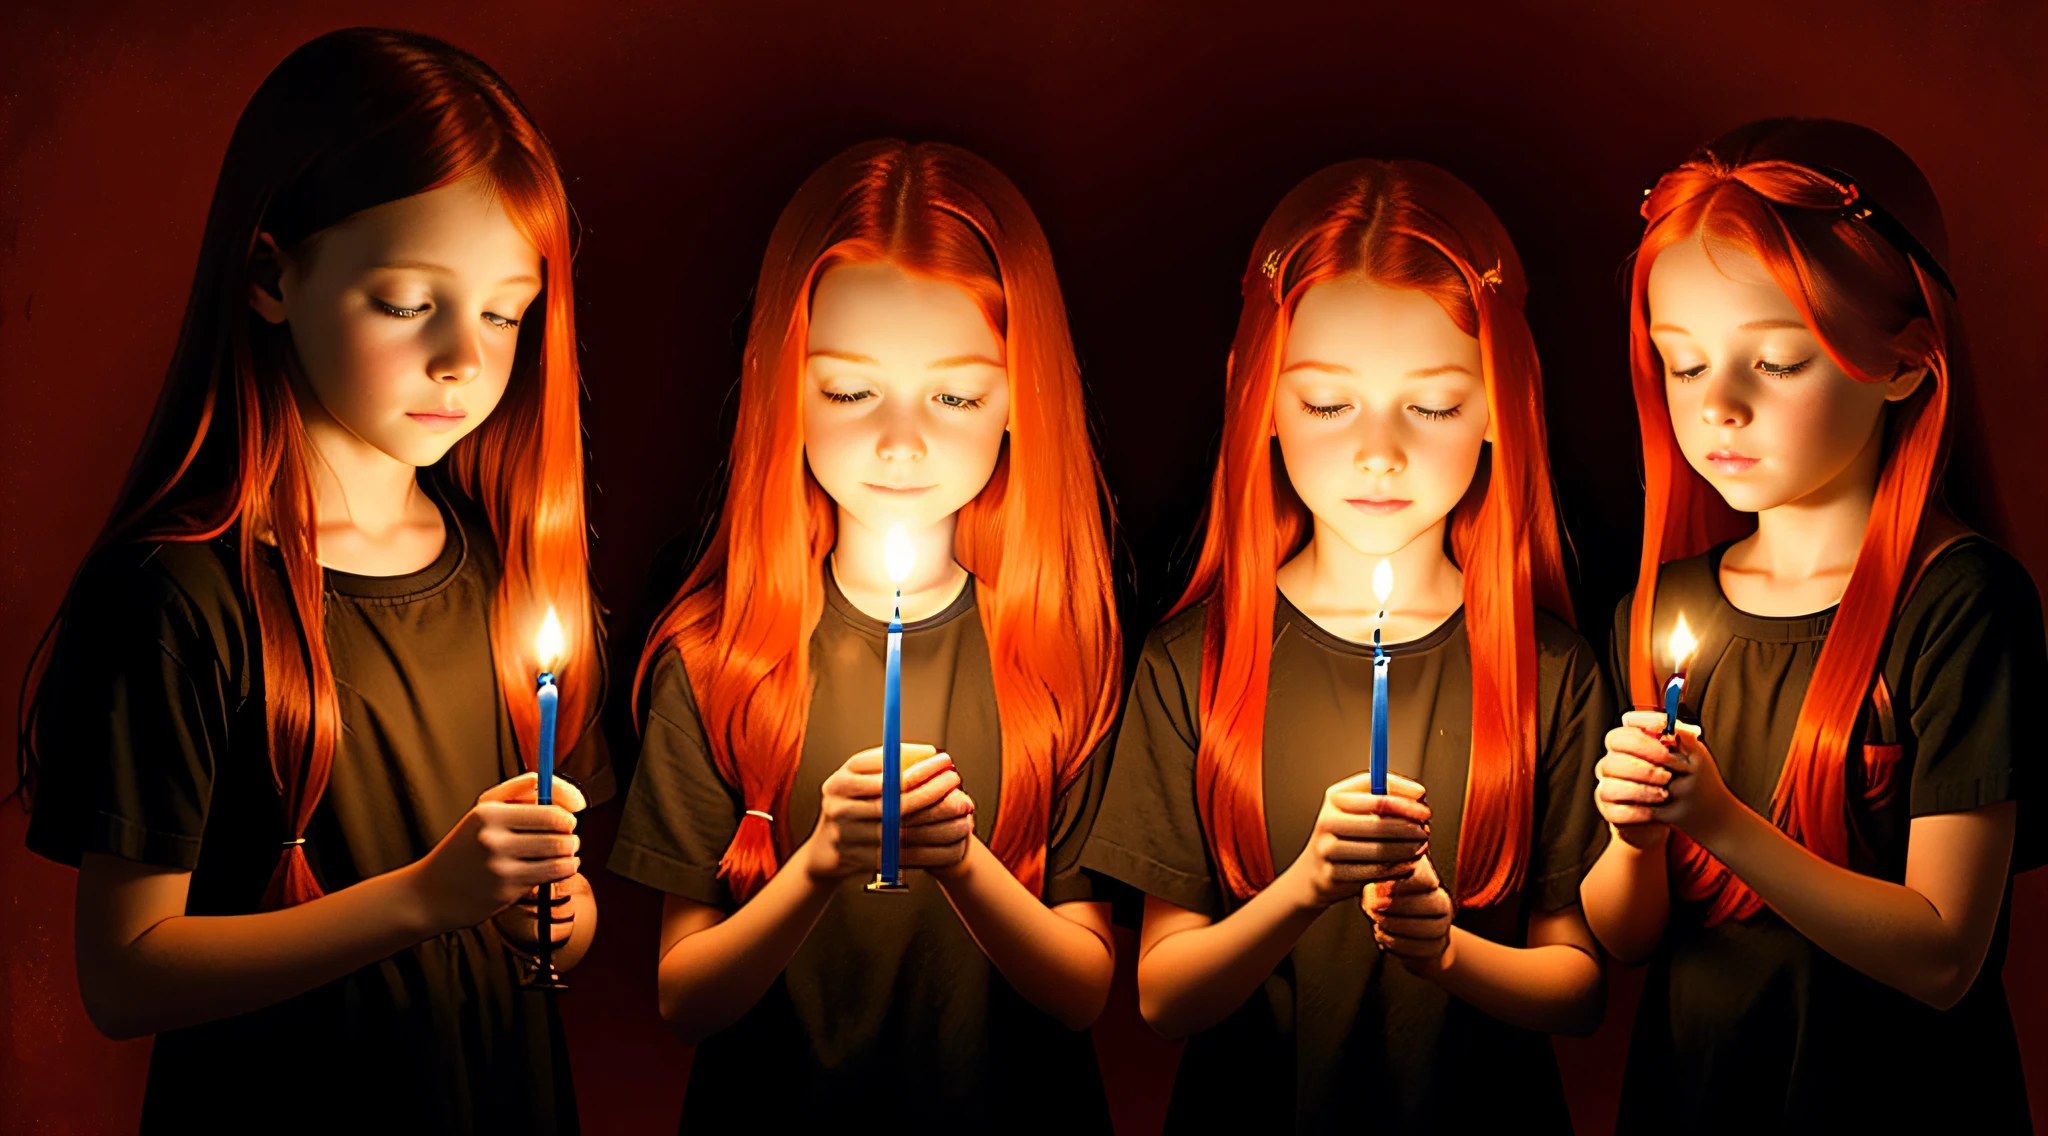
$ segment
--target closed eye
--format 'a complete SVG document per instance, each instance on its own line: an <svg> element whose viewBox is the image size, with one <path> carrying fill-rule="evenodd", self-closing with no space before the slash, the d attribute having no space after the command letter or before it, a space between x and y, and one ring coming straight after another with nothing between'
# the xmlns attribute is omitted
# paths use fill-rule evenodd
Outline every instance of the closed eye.
<svg viewBox="0 0 2048 1136"><path fill-rule="evenodd" d="M426 311L431 306L423 304L417 307L407 308L390 304L380 300L373 300L375 304L389 316L402 319L412 319Z"/></svg>
<svg viewBox="0 0 2048 1136"><path fill-rule="evenodd" d="M1459 415L1462 410L1462 405L1453 406L1445 408L1435 408L1411 405L1407 409L1427 420L1443 420L1453 418Z"/></svg>
<svg viewBox="0 0 2048 1136"><path fill-rule="evenodd" d="M515 329L520 326L521 320L502 316L489 312L485 312L482 317L493 326L500 329Z"/></svg>
<svg viewBox="0 0 2048 1136"><path fill-rule="evenodd" d="M847 393L826 390L821 392L829 401L842 404L849 404L870 398L874 395L872 391L864 390Z"/></svg>
<svg viewBox="0 0 2048 1136"><path fill-rule="evenodd" d="M1672 377L1680 381L1689 381L1699 377L1708 369L1706 364L1700 364L1684 370L1672 369L1670 373Z"/></svg>
<svg viewBox="0 0 2048 1136"><path fill-rule="evenodd" d="M984 405L986 398L971 398L943 392L933 396L941 405L957 409L977 409Z"/></svg>
<svg viewBox="0 0 2048 1136"><path fill-rule="evenodd" d="M1797 374L1804 370L1814 361L1810 358L1791 364L1778 364L1765 360L1759 360L1756 364L1756 369L1763 374L1776 377L1786 377Z"/></svg>
<svg viewBox="0 0 2048 1136"><path fill-rule="evenodd" d="M1331 405L1320 405L1304 402L1302 406L1305 412L1313 416L1321 418L1333 418L1350 408L1350 404L1346 403Z"/></svg>

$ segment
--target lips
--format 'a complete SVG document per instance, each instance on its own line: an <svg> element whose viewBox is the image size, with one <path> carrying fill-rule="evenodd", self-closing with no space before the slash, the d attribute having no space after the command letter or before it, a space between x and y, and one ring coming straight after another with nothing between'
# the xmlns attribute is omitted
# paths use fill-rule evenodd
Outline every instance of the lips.
<svg viewBox="0 0 2048 1136"><path fill-rule="evenodd" d="M445 433L459 428L466 419L466 412L459 409L422 412L407 412L407 417L435 433Z"/></svg>
<svg viewBox="0 0 2048 1136"><path fill-rule="evenodd" d="M871 490L887 495L906 497L915 496L928 491L935 487L930 485L922 486L890 486L871 483L863 483Z"/></svg>
<svg viewBox="0 0 2048 1136"><path fill-rule="evenodd" d="M1747 456L1731 450L1716 450L1706 454L1706 461L1716 469L1725 474L1740 474L1755 466L1760 459Z"/></svg>
<svg viewBox="0 0 2048 1136"><path fill-rule="evenodd" d="M1400 511L1410 506L1413 502L1408 499L1373 499L1362 498L1358 499L1347 499L1347 504L1369 515L1389 515Z"/></svg>

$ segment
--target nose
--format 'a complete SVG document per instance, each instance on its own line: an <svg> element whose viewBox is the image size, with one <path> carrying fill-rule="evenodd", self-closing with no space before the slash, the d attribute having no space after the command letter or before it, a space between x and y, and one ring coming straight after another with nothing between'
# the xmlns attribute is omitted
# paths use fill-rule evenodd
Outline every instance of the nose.
<svg viewBox="0 0 2048 1136"><path fill-rule="evenodd" d="M1701 391L1700 417L1707 426L1726 428L1741 428L1749 424L1753 417L1753 408L1746 396L1741 378L1724 374L1725 368L1713 368L1703 378L1706 387Z"/></svg>
<svg viewBox="0 0 2048 1136"><path fill-rule="evenodd" d="M877 439L876 454L886 462L922 461L927 453L926 442L919 427L916 402L910 400L888 400L898 404L893 408L886 402L878 418L881 431Z"/></svg>
<svg viewBox="0 0 2048 1136"><path fill-rule="evenodd" d="M1405 467L1406 459L1395 430L1382 423L1380 415L1369 411L1358 415L1358 429L1357 447L1354 453L1354 468L1375 477L1400 473Z"/></svg>
<svg viewBox="0 0 2048 1136"><path fill-rule="evenodd" d="M475 326L465 328L461 321L451 321L454 325L442 338L428 364L429 374L436 382L447 383L458 386L465 385L479 377L484 367L485 360L482 339L483 331L480 320Z"/></svg>

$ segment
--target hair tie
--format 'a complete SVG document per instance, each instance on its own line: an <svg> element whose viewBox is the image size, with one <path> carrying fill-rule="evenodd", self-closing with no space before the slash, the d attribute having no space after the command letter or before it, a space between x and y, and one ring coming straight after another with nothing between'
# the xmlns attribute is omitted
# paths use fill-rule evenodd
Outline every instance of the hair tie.
<svg viewBox="0 0 2048 1136"><path fill-rule="evenodd" d="M1494 266L1479 276L1479 283L1491 290L1498 290L1503 281L1500 261L1498 257Z"/></svg>
<svg viewBox="0 0 2048 1136"><path fill-rule="evenodd" d="M769 813L755 809L747 809L744 813L745 816L749 816L758 817L772 824L774 817Z"/></svg>
<svg viewBox="0 0 2048 1136"><path fill-rule="evenodd" d="M306 842L305 838L303 836L282 842L283 847L303 846Z"/></svg>

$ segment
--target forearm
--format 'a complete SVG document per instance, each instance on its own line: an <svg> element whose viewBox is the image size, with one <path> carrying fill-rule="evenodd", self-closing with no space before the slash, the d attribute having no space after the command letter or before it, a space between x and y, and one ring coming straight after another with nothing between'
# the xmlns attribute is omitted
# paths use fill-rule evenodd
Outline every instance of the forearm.
<svg viewBox="0 0 2048 1136"><path fill-rule="evenodd" d="M978 837L969 839L967 854L958 868L932 873L977 943L1008 982L1029 1001L1073 1030L1092 1025L1106 1003L1114 968L1114 956L1108 938L1050 908L1024 888Z"/></svg>
<svg viewBox="0 0 2048 1136"><path fill-rule="evenodd" d="M1604 1011L1604 988L1600 963L1586 951L1567 944L1550 944L1521 948L1509 947L1453 926L1450 945L1451 961L1431 978L1449 992L1509 1024L1548 1033L1590 1035L1598 1026Z"/></svg>
<svg viewBox="0 0 2048 1136"><path fill-rule="evenodd" d="M814 879L805 866L806 844L739 910L715 925L686 936L670 946L658 964L658 1011L674 1032L693 1045L733 1024L759 1000L786 966L831 900L835 887L832 881Z"/></svg>
<svg viewBox="0 0 2048 1136"><path fill-rule="evenodd" d="M1638 849L1611 832L1609 844L1581 884L1581 900L1587 925L1604 948L1619 961L1631 964L1642 962L1656 947L1668 923L1670 901L1665 839Z"/></svg>
<svg viewBox="0 0 2048 1136"><path fill-rule="evenodd" d="M1155 1030L1168 1038L1182 1038L1219 1023L1237 1010L1271 974L1325 909L1311 902L1286 874L1220 922L1171 934L1142 955L1137 970L1141 1014Z"/></svg>
<svg viewBox="0 0 2048 1136"><path fill-rule="evenodd" d="M1695 825L1689 832L1788 923L1822 949L1870 977L1942 1010L1952 1006L1974 984L1988 945L1988 935L1974 932L1960 911L1947 915L1918 890L1840 867L1809 851L1756 812L1737 804L1709 825ZM1998 874L2001 879L2011 845L2008 835Z"/></svg>
<svg viewBox="0 0 2048 1136"><path fill-rule="evenodd" d="M160 920L130 936L95 923L111 905L80 903L77 933L81 993L91 1020L109 1038L129 1038L189 1027L261 1009L323 985L413 945L437 932L409 880L409 869L399 869L305 903L275 911L233 916L177 916Z"/></svg>

